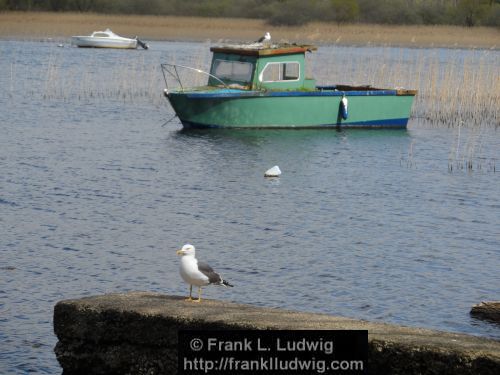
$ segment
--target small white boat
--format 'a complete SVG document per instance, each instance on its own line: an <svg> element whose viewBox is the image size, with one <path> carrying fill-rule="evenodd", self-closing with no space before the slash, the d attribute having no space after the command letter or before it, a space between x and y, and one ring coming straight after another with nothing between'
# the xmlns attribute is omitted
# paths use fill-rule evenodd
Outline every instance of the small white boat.
<svg viewBox="0 0 500 375"><path fill-rule="evenodd" d="M97 31L93 32L90 36L73 36L71 41L72 45L76 45L78 47L110 48L132 49L136 49L138 45L144 48L144 49L148 49L147 44L141 41L136 37L132 39L130 38L125 38L113 33L109 28L104 31Z"/></svg>

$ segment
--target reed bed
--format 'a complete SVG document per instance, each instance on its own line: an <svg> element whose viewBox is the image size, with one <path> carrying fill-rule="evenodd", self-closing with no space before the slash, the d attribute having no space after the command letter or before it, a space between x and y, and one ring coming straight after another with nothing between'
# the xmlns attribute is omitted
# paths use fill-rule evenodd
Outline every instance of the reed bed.
<svg viewBox="0 0 500 375"><path fill-rule="evenodd" d="M74 64L74 57L67 59L67 48L53 48L53 52L40 60L39 64L30 65L28 70L24 64L18 62L17 53L11 53L12 61L8 62L9 67L8 71L0 72L0 83L2 74L9 74L4 79L8 85L9 96L14 98L20 95L36 99L49 100L76 101L119 100L128 103L148 103L158 106L167 104L163 95L165 84L161 70L160 63L167 61L159 55L152 58L147 51L116 51L116 60L111 64L102 63L98 54ZM175 64L197 67L201 67L206 70L210 59L209 43L200 45L199 52L189 56L179 55L170 55L168 61ZM191 71L181 69L180 74L183 83L188 87L206 84L207 79L206 75L195 74ZM92 56L93 50L87 50Z"/></svg>
<svg viewBox="0 0 500 375"><path fill-rule="evenodd" d="M410 126L426 126L447 127L452 130L455 141L449 152L449 171L486 169L496 171L496 160L480 158L485 131L500 128L500 67L498 63L498 52L493 50L467 50L384 48L357 48L337 46L324 46L316 53L308 54L308 75L314 76L320 84L336 84L369 85L382 88L393 88L398 87L418 90L413 108ZM162 93L165 86L159 63L167 62L189 66L208 71L211 57L209 50L211 43L205 42L192 49L191 53L180 52L172 54L167 57L152 51L120 51L119 62L103 68L100 58L83 59L76 64L68 58L67 48L52 48L52 52L30 70L18 64L17 52L11 53L10 69L4 69L0 74L10 75L5 81L11 97L21 94L44 100L81 101L117 100L135 103L149 103L155 106L168 106ZM185 87L204 85L208 76L181 69L179 75ZM169 79L169 88L177 86L173 79Z"/></svg>
<svg viewBox="0 0 500 375"><path fill-rule="evenodd" d="M52 100L60 100L68 102L82 101L89 102L103 100L117 100L138 103L148 102L154 105L164 104L164 99L161 94L164 85L160 70L160 61L152 63L139 55L122 60L111 67L102 69L102 64L97 58L89 60L82 64L74 64L68 65L63 53L56 53L49 56L37 66L29 71L15 62L11 62L10 67L9 88L10 96L14 98L18 95L28 96L35 99Z"/></svg>
<svg viewBox="0 0 500 375"><path fill-rule="evenodd" d="M328 46L316 53L308 55L308 75L314 76L320 84L333 84L370 85L381 88L405 88L418 90L413 109L412 117L433 125L458 128L500 127L500 67L498 63L498 52L486 50L464 50L376 48L363 49ZM116 61L108 67L102 64L97 55L90 59L86 58L80 63L71 63L67 58L66 48L56 49L30 71L18 65L16 55L10 63L8 86L11 93L18 91L47 99L79 100L116 99L127 101L148 101L157 106L163 102L162 92L165 87L159 64L164 61L198 68L208 72L211 56L209 50L210 42L198 45L192 54L173 54L166 58L158 54L153 58L146 52L134 51L121 53ZM179 69L179 75L185 87L206 84L207 76L188 70ZM175 82L169 78L170 87L175 86Z"/></svg>
<svg viewBox="0 0 500 375"><path fill-rule="evenodd" d="M345 64L338 64L330 67L330 72L320 72L326 68L318 69L323 77L345 77L350 84L370 84L375 87L389 88L398 87L417 89L418 93L415 99L410 126L424 126L449 127L453 133L454 142L449 149L448 166L450 172L465 171L470 172L474 170L479 171L496 172L498 159L490 157L484 157L482 151L485 134L491 134L491 129L498 129L500 125L500 67L498 63L498 53L487 50L462 51L446 50L428 50L389 49L373 51L373 56L362 63L357 54L351 56L347 53Z"/></svg>
<svg viewBox="0 0 500 375"><path fill-rule="evenodd" d="M320 57L321 61L314 61L315 75L321 82L339 82L357 85L368 84L375 87L388 88L399 87L418 90L413 109L413 118L424 119L433 125L453 127L462 126L475 128L480 126L495 127L500 126L499 104L500 100L500 67L498 63L498 53L487 50L454 51L437 49L433 50L423 49L418 50L385 48L368 50L366 55L360 55L356 49L343 49L339 51L332 47L325 56ZM324 61L335 61L325 65Z"/></svg>
<svg viewBox="0 0 500 375"><path fill-rule="evenodd" d="M2 12L0 16L0 37L36 40L51 38L55 40L63 40L73 35L86 35L95 30L108 27L119 34L126 36L138 35L147 40L185 40L196 41L228 39L250 41L256 40L266 31L270 31L275 41L285 40L318 44L369 45L425 47L478 48L499 48L498 30L494 28L478 27L471 28L455 26L409 26L357 24L341 24L322 22L314 22L298 27L273 27L258 19L222 18L133 15L120 15L60 12Z"/></svg>

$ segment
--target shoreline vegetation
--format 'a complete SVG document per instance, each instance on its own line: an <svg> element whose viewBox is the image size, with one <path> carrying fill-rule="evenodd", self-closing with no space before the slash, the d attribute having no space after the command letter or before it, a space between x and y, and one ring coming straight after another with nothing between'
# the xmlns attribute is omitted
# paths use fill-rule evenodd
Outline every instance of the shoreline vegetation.
<svg viewBox="0 0 500 375"><path fill-rule="evenodd" d="M482 156L482 145L487 128L500 129L500 111L497 104L500 99L500 78L498 65L494 59L498 53L500 29L480 27L469 28L456 26L404 26L316 23L291 27L270 27L265 21L254 19L212 18L172 16L114 15L79 13L0 12L0 40L45 41L62 44L68 43L72 35L87 35L96 30L108 28L123 36L137 36L146 41L202 42L188 58L187 65L207 70L210 62L209 45L228 41L254 41L266 31L271 32L273 40L325 45L325 53L308 55L308 74L327 84L342 83L356 85L368 84L375 87L404 87L418 90L412 111L413 126L449 127L455 140L449 151L448 168L450 172L479 170L496 172L498 160ZM144 58L144 54L130 54L105 75L98 74L93 59L66 67L65 49L53 48L46 60L28 70L13 57L9 68L4 73L10 75L9 96L14 100L21 95L46 100L81 101L88 102L105 99L136 103L143 101L159 107L164 105L165 99L162 94L164 86L158 64L153 64ZM355 48L342 49L341 46L372 47L369 60ZM190 74L183 81L196 86L202 84L200 75ZM402 156L408 167L414 167L412 145L407 156ZM174 64L178 55L173 53L169 58ZM340 56L333 53L338 50L344 51ZM35 81L29 77L44 77Z"/></svg>
<svg viewBox="0 0 500 375"><path fill-rule="evenodd" d="M320 44L354 45L361 46L386 46L422 48L427 47L486 49L500 49L500 30L493 27L482 27L402 25L348 24L339 24L331 22L312 22L302 26L271 26L263 20L257 19L135 15L113 15L89 13L43 12L0 12L0 38L20 40L50 40L63 41L74 35L88 35L94 31L109 28L119 35L126 36L138 36L143 40L210 41L214 43L226 41L254 41L266 32L270 32L274 41Z"/></svg>

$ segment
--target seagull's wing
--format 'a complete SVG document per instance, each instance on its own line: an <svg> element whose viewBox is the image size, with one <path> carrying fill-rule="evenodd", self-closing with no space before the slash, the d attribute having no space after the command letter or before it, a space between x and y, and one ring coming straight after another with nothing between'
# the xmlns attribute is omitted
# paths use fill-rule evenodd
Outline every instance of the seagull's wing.
<svg viewBox="0 0 500 375"><path fill-rule="evenodd" d="M220 275L213 270L208 264L201 261L198 261L198 268L201 273L208 277L210 285L211 284L221 284L223 281Z"/></svg>

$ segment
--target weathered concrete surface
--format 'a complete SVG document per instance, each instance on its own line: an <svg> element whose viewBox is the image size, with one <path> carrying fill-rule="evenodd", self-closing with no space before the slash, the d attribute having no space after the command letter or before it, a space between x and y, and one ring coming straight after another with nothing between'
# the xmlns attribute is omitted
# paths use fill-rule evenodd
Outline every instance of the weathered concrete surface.
<svg viewBox="0 0 500 375"><path fill-rule="evenodd" d="M54 311L54 329L59 341L54 349L65 375L74 374L177 374L177 331L183 329L366 329L369 333L369 374L486 374L500 374L500 342L465 335L362 321L320 314L304 313L211 300L204 300L201 304L184 301L184 297L170 296L145 292L133 292L124 294L112 294L58 302Z"/></svg>
<svg viewBox="0 0 500 375"><path fill-rule="evenodd" d="M498 323L500 323L500 301L491 301L489 302L482 302L473 306L470 313L475 317L487 320Z"/></svg>

